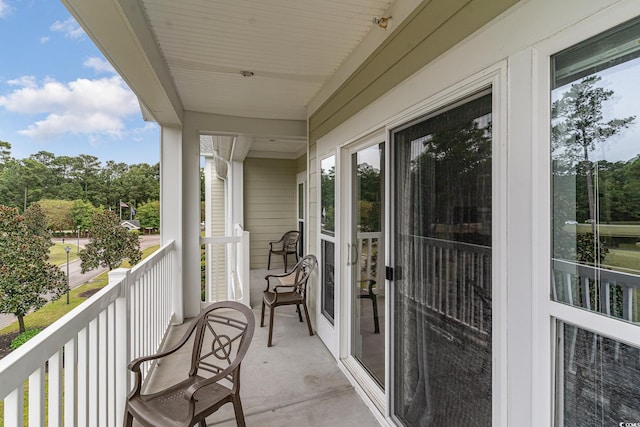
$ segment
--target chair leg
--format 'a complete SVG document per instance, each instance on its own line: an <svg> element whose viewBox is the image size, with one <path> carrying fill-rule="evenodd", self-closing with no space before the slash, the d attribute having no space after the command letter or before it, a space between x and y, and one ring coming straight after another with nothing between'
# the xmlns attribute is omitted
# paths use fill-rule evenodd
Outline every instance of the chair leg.
<svg viewBox="0 0 640 427"><path fill-rule="evenodd" d="M268 260L268 270L270 270L271 255L271 251L269 251Z"/></svg>
<svg viewBox="0 0 640 427"><path fill-rule="evenodd" d="M284 265L284 273L287 273L287 255L286 251L283 255Z"/></svg>
<svg viewBox="0 0 640 427"><path fill-rule="evenodd" d="M238 427L244 427L246 426L243 412L242 406L239 395L236 395L232 396L232 402L234 409L236 419L236 423Z"/></svg>
<svg viewBox="0 0 640 427"><path fill-rule="evenodd" d="M123 422L124 427L132 427L133 421L133 417L129 411L127 410L125 417L124 424Z"/></svg>
<svg viewBox="0 0 640 427"><path fill-rule="evenodd" d="M260 327L264 327L264 321L265 303L263 298L262 305L261 314L261 318Z"/></svg>
<svg viewBox="0 0 640 427"><path fill-rule="evenodd" d="M312 325L311 327L310 319L307 307L306 302L303 302L303 306L305 314L307 325L308 325L309 335L312 336L313 334Z"/></svg>
<svg viewBox="0 0 640 427"><path fill-rule="evenodd" d="M199 425L199 427L207 427L207 424L205 420L203 420L198 423Z"/></svg>
<svg viewBox="0 0 640 427"><path fill-rule="evenodd" d="M268 343L268 347L271 347L272 345L273 324L274 320L274 306L270 306L270 313L269 326Z"/></svg>
<svg viewBox="0 0 640 427"><path fill-rule="evenodd" d="M302 316L300 308L300 304L297 304L296 306L296 310L299 317L299 321L302 322L303 322Z"/></svg>
<svg viewBox="0 0 640 427"><path fill-rule="evenodd" d="M371 294L371 298L373 307L374 325L374 331L375 335L380 333L379 325L378 312L377 301L377 297L375 294Z"/></svg>

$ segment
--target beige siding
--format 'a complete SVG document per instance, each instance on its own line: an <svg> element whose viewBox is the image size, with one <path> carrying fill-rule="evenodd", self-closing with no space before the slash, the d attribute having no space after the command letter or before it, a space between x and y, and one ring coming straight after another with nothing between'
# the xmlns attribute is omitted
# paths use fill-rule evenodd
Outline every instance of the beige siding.
<svg viewBox="0 0 640 427"><path fill-rule="evenodd" d="M216 175L215 162L212 162L211 171L211 218L212 218L211 231L211 236L225 236L225 208L224 185L224 181L220 180Z"/></svg>
<svg viewBox="0 0 640 427"><path fill-rule="evenodd" d="M267 266L269 241L278 240L288 230L296 229L296 175L298 167L298 160L265 159L247 158L244 163L244 218L246 230L250 232L250 262L251 268L263 268ZM282 258L274 257L272 261L272 267L282 268ZM295 258L290 256L289 265L295 262Z"/></svg>
<svg viewBox="0 0 640 427"><path fill-rule="evenodd" d="M307 169L307 158L306 154L296 159L296 173L300 173L306 171Z"/></svg>

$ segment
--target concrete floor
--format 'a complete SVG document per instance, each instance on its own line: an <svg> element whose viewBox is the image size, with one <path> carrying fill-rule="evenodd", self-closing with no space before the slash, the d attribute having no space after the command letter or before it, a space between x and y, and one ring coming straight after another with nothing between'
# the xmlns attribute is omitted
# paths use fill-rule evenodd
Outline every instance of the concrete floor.
<svg viewBox="0 0 640 427"><path fill-rule="evenodd" d="M306 325L298 320L295 307L279 307L275 313L273 344L272 348L267 348L268 320L268 311L265 317L265 327L259 328L261 295L267 270L252 270L252 292L251 299L256 322L256 330L249 351L242 364L241 377L241 397L247 426L304 426L308 427L323 426L341 427L376 426L380 424L339 369L336 362L317 335L309 336ZM190 358L188 348L167 358L154 372L147 388L148 392L161 389L185 376ZM207 419L209 425L230 427L236 425L232 405L228 404ZM172 329L166 345L170 345L181 337L187 325L182 325Z"/></svg>

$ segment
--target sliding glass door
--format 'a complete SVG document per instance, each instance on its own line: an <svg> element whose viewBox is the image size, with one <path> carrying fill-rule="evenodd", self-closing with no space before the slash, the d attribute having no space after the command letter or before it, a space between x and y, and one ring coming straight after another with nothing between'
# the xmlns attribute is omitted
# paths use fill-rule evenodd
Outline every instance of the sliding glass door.
<svg viewBox="0 0 640 427"><path fill-rule="evenodd" d="M349 252L347 265L350 278L350 355L355 358L380 387L384 389L385 373L385 281L383 272L384 254L384 143L377 143L364 147L360 146L350 151L349 173L351 182L351 215Z"/></svg>
<svg viewBox="0 0 640 427"><path fill-rule="evenodd" d="M392 188L393 239L392 256L394 265L393 296L393 337L392 341L393 413L403 423L410 426L486 426L492 424L492 124L492 96L489 89L420 119L392 132L393 177Z"/></svg>

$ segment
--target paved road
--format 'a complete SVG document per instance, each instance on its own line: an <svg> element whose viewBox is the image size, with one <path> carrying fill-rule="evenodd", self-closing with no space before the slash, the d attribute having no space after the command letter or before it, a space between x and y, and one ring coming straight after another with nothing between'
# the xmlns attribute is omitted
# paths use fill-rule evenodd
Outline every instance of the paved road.
<svg viewBox="0 0 640 427"><path fill-rule="evenodd" d="M69 283L71 290L90 281L107 270L107 268L103 268L101 267L87 272L83 274L81 272L80 260L76 258L76 260L69 262ZM160 243L160 239L159 235L144 235L140 237L140 245L142 250ZM0 329L1 329L15 321L15 317L12 315L0 314ZM89 240L80 238L80 247L84 247ZM67 242L75 245L78 241L74 238L68 238ZM66 275L66 263L59 267ZM61 242L63 239L51 239L55 242Z"/></svg>

